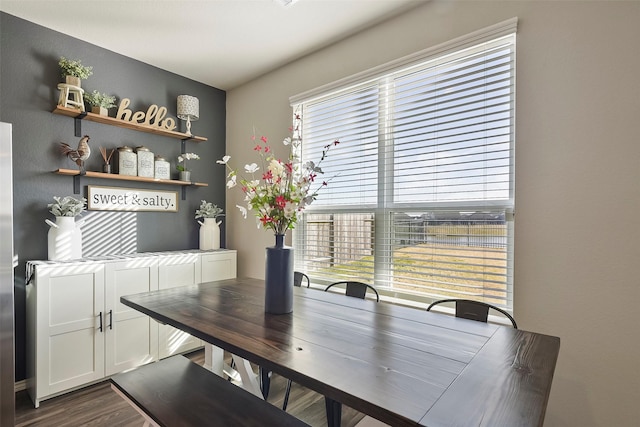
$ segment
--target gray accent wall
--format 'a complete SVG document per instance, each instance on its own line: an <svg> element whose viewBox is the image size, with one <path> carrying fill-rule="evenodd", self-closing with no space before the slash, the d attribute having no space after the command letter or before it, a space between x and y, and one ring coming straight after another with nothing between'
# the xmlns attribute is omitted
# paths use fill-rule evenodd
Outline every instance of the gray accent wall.
<svg viewBox="0 0 640 427"><path fill-rule="evenodd" d="M19 265L16 269L15 309L16 323L16 382L25 378L25 296L24 273L26 261L47 259L47 234L50 228L43 220L53 218L46 206L57 196L73 195L73 178L52 173L57 168L78 169L75 164L59 153L59 142L63 141L75 146L81 138L74 136L74 119L52 113L60 96L56 85L62 81L58 61L61 56L71 59L81 59L83 64L93 66L93 75L81 83L84 90L105 92L131 101L130 110L146 112L151 104L167 107L169 116L175 119L181 132L185 130L184 123L176 117L176 98L181 94L196 96L200 104L200 119L192 124L192 133L209 139L205 143L186 142L186 152L196 152L202 159L189 162L193 181L209 183L209 187L186 187L186 199L182 200L181 187L148 183L82 178L81 195L86 197L87 185L178 191L179 209L177 213L142 212L125 215L127 220L90 211L85 214L86 223L96 224L82 231L84 236L91 235L93 242L91 255L108 255L126 251L146 252L193 249L198 248L198 225L193 214L203 199L225 207L224 167L214 164L225 152L226 93L222 90L205 85L4 13L0 13L0 121L13 124L13 166L14 248L19 257ZM113 148L125 145L134 147L144 145L156 154L160 154L172 162L172 179L177 179L176 159L181 149L181 142L177 139L84 121L81 133L90 135L91 156L87 162L87 171L101 171L103 162L98 147ZM127 245L111 244L122 239L127 239ZM165 52L179 59L181 52ZM225 236L223 220L221 235L224 248ZM163 49L149 42L149 49ZM110 110L110 116L115 116L116 108ZM100 245L101 238L107 243Z"/></svg>

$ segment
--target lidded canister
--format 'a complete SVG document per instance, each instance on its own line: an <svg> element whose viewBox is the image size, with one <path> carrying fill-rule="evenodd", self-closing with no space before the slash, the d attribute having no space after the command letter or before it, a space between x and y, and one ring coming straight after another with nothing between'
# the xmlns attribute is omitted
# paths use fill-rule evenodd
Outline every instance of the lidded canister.
<svg viewBox="0 0 640 427"><path fill-rule="evenodd" d="M155 158L155 179L170 179L170 163L164 158L158 155Z"/></svg>
<svg viewBox="0 0 640 427"><path fill-rule="evenodd" d="M136 147L137 159L137 172L138 176L142 177L146 177L153 178L155 173L154 164L154 154L148 148L143 146Z"/></svg>
<svg viewBox="0 0 640 427"><path fill-rule="evenodd" d="M122 175L137 176L137 156L131 147L126 146L118 147L118 173Z"/></svg>

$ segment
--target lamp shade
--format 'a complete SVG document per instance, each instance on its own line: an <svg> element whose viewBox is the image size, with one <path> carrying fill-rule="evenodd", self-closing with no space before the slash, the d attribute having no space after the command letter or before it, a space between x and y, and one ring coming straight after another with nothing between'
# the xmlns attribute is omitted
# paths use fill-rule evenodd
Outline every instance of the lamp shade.
<svg viewBox="0 0 640 427"><path fill-rule="evenodd" d="M177 99L177 115L179 119L186 120L195 121L199 119L199 101L197 97L186 95L179 95Z"/></svg>

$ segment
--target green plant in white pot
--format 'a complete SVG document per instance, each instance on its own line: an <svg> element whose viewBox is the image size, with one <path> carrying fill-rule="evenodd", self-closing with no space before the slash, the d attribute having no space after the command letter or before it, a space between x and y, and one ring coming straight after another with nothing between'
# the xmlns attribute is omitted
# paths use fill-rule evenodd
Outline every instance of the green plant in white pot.
<svg viewBox="0 0 640 427"><path fill-rule="evenodd" d="M218 217L224 216L223 209L212 203L201 199L201 205L195 212L195 219L203 218L204 222L200 221L196 221L200 224L199 237L199 246L201 250L216 249L220 249L220 231L219 227L222 221L216 221Z"/></svg>
<svg viewBox="0 0 640 427"><path fill-rule="evenodd" d="M54 196L55 203L48 204L49 211L57 218L55 223L47 219L44 220L50 227L48 234L48 260L62 260L77 259L82 257L82 233L80 227L83 221L79 222L75 222L75 217L84 212L87 200L84 198L78 199L71 196L60 197Z"/></svg>
<svg viewBox="0 0 640 427"><path fill-rule="evenodd" d="M85 66L81 64L81 60L70 60L64 57L61 57L58 63L62 71L62 76L66 79L66 83L74 86L81 87L81 80L87 78L93 74L91 66Z"/></svg>
<svg viewBox="0 0 640 427"><path fill-rule="evenodd" d="M84 100L91 108L92 112L104 116L108 116L108 109L113 108L116 106L115 102L117 97L110 95L95 90L91 93L88 92L84 94Z"/></svg>

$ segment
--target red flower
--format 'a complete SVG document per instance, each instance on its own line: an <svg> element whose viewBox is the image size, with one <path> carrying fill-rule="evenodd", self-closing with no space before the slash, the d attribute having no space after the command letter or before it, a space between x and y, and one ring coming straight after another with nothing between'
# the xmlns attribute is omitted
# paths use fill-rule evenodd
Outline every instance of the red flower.
<svg viewBox="0 0 640 427"><path fill-rule="evenodd" d="M267 137L263 136L261 137L261 141L265 143L266 145L267 141Z"/></svg>
<svg viewBox="0 0 640 427"><path fill-rule="evenodd" d="M284 208L286 204L286 200L284 196L280 195L276 197L275 201L277 206L281 208Z"/></svg>
<svg viewBox="0 0 640 427"><path fill-rule="evenodd" d="M261 145L259 144L258 144L254 147L254 151L261 151L262 149Z"/></svg>
<svg viewBox="0 0 640 427"><path fill-rule="evenodd" d="M271 151L269 146L267 144L264 148L264 152L267 153L269 153Z"/></svg>
<svg viewBox="0 0 640 427"><path fill-rule="evenodd" d="M269 169L267 172L263 174L262 179L266 181L269 181L273 179L273 176L271 171Z"/></svg>
<svg viewBox="0 0 640 427"><path fill-rule="evenodd" d="M265 226L272 221L272 218L269 217L265 215L263 215L260 219L264 227Z"/></svg>

